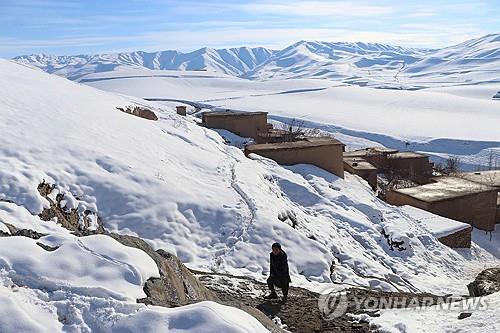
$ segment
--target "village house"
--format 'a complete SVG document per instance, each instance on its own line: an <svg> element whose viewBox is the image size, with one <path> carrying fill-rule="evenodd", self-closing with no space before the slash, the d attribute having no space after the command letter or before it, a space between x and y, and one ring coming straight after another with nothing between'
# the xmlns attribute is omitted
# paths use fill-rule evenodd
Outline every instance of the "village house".
<svg viewBox="0 0 500 333"><path fill-rule="evenodd" d="M485 185L494 187L498 189L497 203L496 212L496 223L500 225L500 170L490 170L486 171L481 171L465 173L460 174L459 177L478 183Z"/></svg>
<svg viewBox="0 0 500 333"><path fill-rule="evenodd" d="M432 165L429 161L429 156L420 153L414 152L396 152L398 153L387 154L387 167L388 169L398 173L410 176L417 175L430 175L432 172Z"/></svg>
<svg viewBox="0 0 500 333"><path fill-rule="evenodd" d="M373 190L377 190L377 168L370 163L361 158L349 157L344 157L344 169L345 171L358 176L366 180Z"/></svg>
<svg viewBox="0 0 500 333"><path fill-rule="evenodd" d="M476 228L487 231L494 231L498 192L497 188L456 177L440 177L434 179L434 182L425 185L408 188L392 190L387 194L386 199L388 203L399 206L408 205L422 209L444 217L467 223Z"/></svg>
<svg viewBox="0 0 500 333"><path fill-rule="evenodd" d="M187 115L187 107L185 106L176 106L176 112L178 115L185 116Z"/></svg>
<svg viewBox="0 0 500 333"><path fill-rule="evenodd" d="M374 165L378 170L383 172L390 171L406 176L429 176L432 172L432 165L427 155L415 152L399 152L398 150L381 147L373 147L344 153L345 158L360 158Z"/></svg>
<svg viewBox="0 0 500 333"><path fill-rule="evenodd" d="M280 164L286 165L305 164L311 164L317 166L338 176L344 179L344 170L343 155L344 145L338 140L328 137L309 137L299 141L278 143L255 144L245 146L245 156L254 153L273 160Z"/></svg>
<svg viewBox="0 0 500 333"><path fill-rule="evenodd" d="M259 140L259 133L267 133L268 129L267 118L267 112L250 112L228 111L218 111L216 112L204 112L202 115L202 124L208 128L213 128L224 129L234 133L240 136L254 139L257 143Z"/></svg>

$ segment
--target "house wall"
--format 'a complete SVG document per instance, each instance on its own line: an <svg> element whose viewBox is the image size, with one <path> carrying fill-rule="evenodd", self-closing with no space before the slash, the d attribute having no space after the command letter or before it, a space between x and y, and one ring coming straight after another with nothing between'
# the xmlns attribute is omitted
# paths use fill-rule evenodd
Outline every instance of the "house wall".
<svg viewBox="0 0 500 333"><path fill-rule="evenodd" d="M388 168L392 169L401 173L412 175L419 175L428 173L432 171L432 168L430 164L427 156L421 156L423 157L400 158L389 158L387 161Z"/></svg>
<svg viewBox="0 0 500 333"><path fill-rule="evenodd" d="M388 167L388 161L387 154L385 153L369 153L363 158L379 169L387 169Z"/></svg>
<svg viewBox="0 0 500 333"><path fill-rule="evenodd" d="M386 197L388 203L399 206L404 205L409 205L426 210L435 214L470 224L474 227L488 231L494 231L496 210L496 201L497 195L496 190L470 194L455 198L433 202L425 202L395 191L389 192Z"/></svg>
<svg viewBox="0 0 500 333"><path fill-rule="evenodd" d="M459 231L455 233L439 238L438 239L440 242L452 248L470 248L471 246L471 241L472 227L471 227Z"/></svg>
<svg viewBox="0 0 500 333"><path fill-rule="evenodd" d="M187 114L187 107L185 106L176 106L176 110L177 114L184 116L188 115Z"/></svg>
<svg viewBox="0 0 500 333"><path fill-rule="evenodd" d="M338 144L334 144L330 145L323 145L307 147L280 149L271 149L265 150L261 149L253 151L251 145L245 147L245 154L255 153L273 160L280 164L286 165L303 164L311 164L317 166L338 176L344 179L343 146Z"/></svg>
<svg viewBox="0 0 500 333"><path fill-rule="evenodd" d="M214 115L208 116L204 113L203 118L203 124L209 128L216 128L225 129L243 137L250 137L256 140L259 140L258 133L261 132L267 132L267 116L264 112L263 114L247 115L220 115L222 116Z"/></svg>

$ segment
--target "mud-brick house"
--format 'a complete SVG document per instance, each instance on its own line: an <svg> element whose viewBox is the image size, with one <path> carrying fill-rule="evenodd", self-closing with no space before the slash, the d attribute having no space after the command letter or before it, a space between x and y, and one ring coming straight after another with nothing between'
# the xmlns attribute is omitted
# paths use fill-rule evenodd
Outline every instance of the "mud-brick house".
<svg viewBox="0 0 500 333"><path fill-rule="evenodd" d="M496 212L496 224L500 224L500 170L490 170L486 171L482 171L465 173L460 174L459 177L478 183L485 185L494 187L498 189L497 203Z"/></svg>
<svg viewBox="0 0 500 333"><path fill-rule="evenodd" d="M422 209L447 218L467 223L476 228L488 231L494 230L497 201L497 188L456 177L440 177L433 179L434 182L425 185L391 191L385 196L388 203L399 206L408 205Z"/></svg>
<svg viewBox="0 0 500 333"><path fill-rule="evenodd" d="M286 165L305 164L309 164L317 166L338 176L344 179L344 171L343 154L344 146L342 142L332 138L305 138L304 140L291 142L258 144L248 145L245 148L245 156L254 153L273 160L280 164Z"/></svg>
<svg viewBox="0 0 500 333"><path fill-rule="evenodd" d="M415 152L396 152L398 153L387 154L387 168L401 174L412 175L428 175L432 173L432 166L433 166L429 160L429 156L427 155Z"/></svg>
<svg viewBox="0 0 500 333"><path fill-rule="evenodd" d="M429 160L429 156L415 152L400 152L397 150L380 147L375 147L369 148L344 153L344 158L361 158L367 161L376 167L380 171L387 171L389 170L400 174L409 176L430 175L432 171L432 164Z"/></svg>
<svg viewBox="0 0 500 333"><path fill-rule="evenodd" d="M259 140L259 133L265 133L268 131L267 122L267 112L250 112L228 111L218 111L216 112L204 112L202 115L202 124L208 128L215 128L224 129L243 137L248 137L252 138L256 141Z"/></svg>
<svg viewBox="0 0 500 333"><path fill-rule="evenodd" d="M344 170L352 174L357 175L366 180L373 190L377 190L377 168L370 163L361 158L349 157L344 157Z"/></svg>
<svg viewBox="0 0 500 333"><path fill-rule="evenodd" d="M376 167L380 170L385 170L388 166L388 160L387 156L398 152L398 150L381 147L372 147L370 148L361 149L347 152L344 153L344 157L349 158L361 158L367 161Z"/></svg>

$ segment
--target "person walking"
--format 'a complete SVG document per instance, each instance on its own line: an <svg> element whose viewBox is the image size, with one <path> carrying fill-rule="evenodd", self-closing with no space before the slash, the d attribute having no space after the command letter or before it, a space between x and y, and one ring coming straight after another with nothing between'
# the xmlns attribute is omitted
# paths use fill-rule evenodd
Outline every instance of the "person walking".
<svg viewBox="0 0 500 333"><path fill-rule="evenodd" d="M286 252L282 249L280 243L273 243L272 246L272 251L270 254L270 275L267 281L268 286L270 290L270 294L264 297L266 299L277 299L278 296L275 290L275 287L281 288L283 295L282 301L286 303L288 296L289 285L291 281L289 270Z"/></svg>

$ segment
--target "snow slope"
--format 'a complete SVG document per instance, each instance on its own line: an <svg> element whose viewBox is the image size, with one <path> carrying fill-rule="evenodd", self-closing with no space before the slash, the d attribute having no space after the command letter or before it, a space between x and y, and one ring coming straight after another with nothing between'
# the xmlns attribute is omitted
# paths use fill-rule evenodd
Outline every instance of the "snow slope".
<svg viewBox="0 0 500 333"><path fill-rule="evenodd" d="M263 282L268 274L268 253L270 244L279 240L288 254L293 284L321 290L331 283L330 268L335 261L335 282L343 284L367 286L388 290L430 291L437 293L465 293L466 283L485 267L499 265L500 258L478 245L488 241L487 235L476 235L472 249L458 251L445 247L414 217L377 199L366 182L349 174L342 179L315 167L304 165L281 167L272 161L256 156L247 159L241 150L225 144L220 135L197 125L193 118L177 116L170 107L112 94L6 61L0 61L0 133L10 133L0 137L0 199L13 201L0 206L1 216L20 216L22 225L37 224L27 220L29 215L38 214L48 203L37 193L37 185L43 180L55 184L58 191L69 193L82 205L98 212L107 230L141 236L156 248L162 248L175 254L190 267L250 276ZM85 321L88 315L85 308L97 296L100 310L120 305L124 314L130 314L131 304L116 295L135 296L140 279L129 279L116 260L109 261L111 276L123 283L109 284L107 295L82 293L93 280L92 273L80 283L72 274L67 303L78 308ZM120 112L115 107L141 103L155 110L159 118L157 123ZM71 236L55 230L47 230L55 235L42 241L65 245L76 251L85 251ZM1 269L11 271L2 280L5 285L13 275L25 276L10 263L23 258L2 250ZM29 297L42 299L43 303L57 302L57 294L47 301L44 296L32 296L47 290L35 288ZM393 241L403 241L402 251L391 248L383 234ZM119 251L105 248L106 257L117 256ZM216 316L218 325L225 318L221 309ZM144 275L142 280L154 272L136 268ZM34 273L42 275L44 271L34 265ZM18 212L12 204L20 207L28 212ZM60 278L54 271L54 282Z"/></svg>

